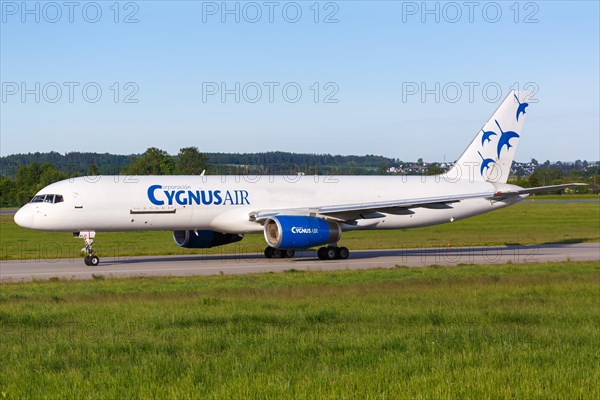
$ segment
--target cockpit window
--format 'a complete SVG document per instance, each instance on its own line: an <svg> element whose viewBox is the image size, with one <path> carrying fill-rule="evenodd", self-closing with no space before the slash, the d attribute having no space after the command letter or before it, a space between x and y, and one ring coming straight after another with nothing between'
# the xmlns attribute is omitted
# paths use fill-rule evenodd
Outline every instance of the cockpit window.
<svg viewBox="0 0 600 400"><path fill-rule="evenodd" d="M48 203L59 203L64 201L64 199L62 195L49 194L45 195L38 195L34 196L30 202L33 203L39 203L43 202Z"/></svg>

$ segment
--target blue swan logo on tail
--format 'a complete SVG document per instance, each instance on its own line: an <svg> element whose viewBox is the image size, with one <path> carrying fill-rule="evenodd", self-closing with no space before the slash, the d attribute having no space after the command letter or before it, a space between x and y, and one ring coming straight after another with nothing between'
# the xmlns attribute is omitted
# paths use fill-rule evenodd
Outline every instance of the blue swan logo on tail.
<svg viewBox="0 0 600 400"><path fill-rule="evenodd" d="M486 140L489 142L491 142L491 136L493 136L498 135L493 131L485 131L482 129L483 134L482 139L482 146L484 145Z"/></svg>
<svg viewBox="0 0 600 400"><path fill-rule="evenodd" d="M528 106L529 104L525 102L521 103L516 95L516 93L514 96L516 100L519 104L516 114L516 120L518 121L521 113L525 114L526 112L525 110Z"/></svg>
<svg viewBox="0 0 600 400"><path fill-rule="evenodd" d="M500 139L498 143L497 152L498 158L500 158L500 155L503 148L506 144L507 150L514 146L510 145L510 140L514 138L520 138L519 134L513 131L508 131L504 132L500 126L497 120L495 120L495 122L499 129L500 129L501 135Z"/></svg>
<svg viewBox="0 0 600 400"><path fill-rule="evenodd" d="M493 159L489 158L484 158L480 152L478 151L479 156L481 157L482 161L481 165L480 170L481 175L483 176L484 169L488 169L490 168L489 164L494 163L496 162Z"/></svg>

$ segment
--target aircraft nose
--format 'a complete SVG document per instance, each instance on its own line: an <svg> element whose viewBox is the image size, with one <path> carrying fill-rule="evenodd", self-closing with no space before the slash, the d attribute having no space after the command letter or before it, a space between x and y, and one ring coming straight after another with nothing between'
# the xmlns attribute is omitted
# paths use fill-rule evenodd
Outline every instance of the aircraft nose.
<svg viewBox="0 0 600 400"><path fill-rule="evenodd" d="M34 211L29 205L25 205L25 206L18 210L14 216L14 220L16 224L24 228L28 228L32 229L34 220Z"/></svg>

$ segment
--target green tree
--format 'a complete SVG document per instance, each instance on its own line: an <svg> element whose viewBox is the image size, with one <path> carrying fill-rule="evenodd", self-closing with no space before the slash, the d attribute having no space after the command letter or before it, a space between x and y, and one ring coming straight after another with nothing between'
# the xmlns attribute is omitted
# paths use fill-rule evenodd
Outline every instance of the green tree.
<svg viewBox="0 0 600 400"><path fill-rule="evenodd" d="M132 175L166 175L174 173L174 162L171 156L166 151L152 147L146 150L140 157L133 157L131 163L123 168L122 173Z"/></svg>
<svg viewBox="0 0 600 400"><path fill-rule="evenodd" d="M197 147L188 147L184 148L181 148L177 158L176 167L175 169L177 174L188 175L200 175L203 171L207 169L208 163L208 157L199 151Z"/></svg>
<svg viewBox="0 0 600 400"><path fill-rule="evenodd" d="M99 169L95 163L93 163L89 165L87 169L87 175L90 176L94 176L99 175Z"/></svg>
<svg viewBox="0 0 600 400"><path fill-rule="evenodd" d="M0 206L14 206L19 204L16 200L16 186L13 180L3 176L0 176Z"/></svg>
<svg viewBox="0 0 600 400"><path fill-rule="evenodd" d="M430 165L429 165L425 174L426 175L438 175L444 173L444 169L437 165L432 165L434 164Z"/></svg>
<svg viewBox="0 0 600 400"><path fill-rule="evenodd" d="M27 202L40 190L46 186L58 181L66 178L67 176L64 172L60 171L51 163L46 163L40 166L38 163L34 162L26 165L21 165L17 171L15 179L15 184L16 188L15 199L17 204L23 204Z"/></svg>
<svg viewBox="0 0 600 400"><path fill-rule="evenodd" d="M559 168L551 167L544 167L536 169L533 174L529 176L528 180L530 187L544 186L548 185L557 184L561 184L560 180L563 178L562 172Z"/></svg>
<svg viewBox="0 0 600 400"><path fill-rule="evenodd" d="M37 191L41 190L44 187L56 182L67 178L67 175L63 172L58 170L54 165L49 163L46 163L40 167L40 171L39 180L37 184Z"/></svg>
<svg viewBox="0 0 600 400"><path fill-rule="evenodd" d="M15 183L16 188L15 199L18 205L21 205L27 203L37 191L38 184L40 176L40 165L36 162L20 166L16 172Z"/></svg>

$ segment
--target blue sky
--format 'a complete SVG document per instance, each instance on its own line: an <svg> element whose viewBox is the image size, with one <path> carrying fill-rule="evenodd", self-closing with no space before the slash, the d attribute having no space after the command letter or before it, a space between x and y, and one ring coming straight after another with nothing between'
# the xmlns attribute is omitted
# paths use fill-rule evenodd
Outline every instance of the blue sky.
<svg viewBox="0 0 600 400"><path fill-rule="evenodd" d="M143 152L147 147L159 147L175 155L181 147L194 146L206 152L238 152L283 151L342 154L376 154L407 160L455 160L462 152L511 87L534 89L537 103L531 103L516 160L600 160L600 15L598 2L472 2L439 2L347 1L325 2L212 2L178 1L95 2L75 1L71 9L62 2L1 2L0 71L2 85L0 154L43 151L91 151L124 154Z"/></svg>

